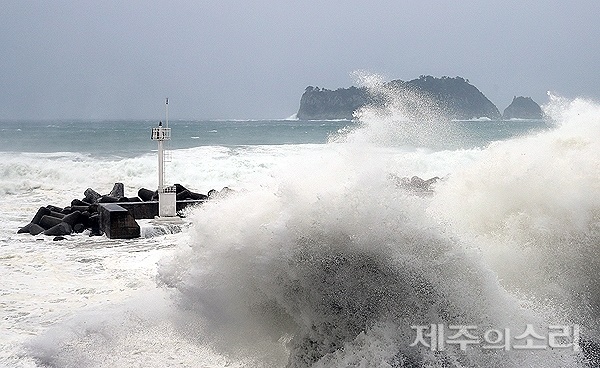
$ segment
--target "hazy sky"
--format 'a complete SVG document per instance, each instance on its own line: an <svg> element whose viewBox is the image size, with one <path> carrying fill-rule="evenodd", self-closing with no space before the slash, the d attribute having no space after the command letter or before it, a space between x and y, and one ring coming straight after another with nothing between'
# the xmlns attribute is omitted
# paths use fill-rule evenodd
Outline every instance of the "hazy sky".
<svg viewBox="0 0 600 368"><path fill-rule="evenodd" d="M355 84L350 74L356 70L365 70L383 75L387 79L414 79L420 75L463 76L481 90L502 111L516 95L530 96L540 104L547 102L546 91L550 90L566 97L584 96L600 100L600 0L508 0L496 1L474 0L385 0L375 1L343 0L299 1L273 0L235 1L121 0L3 0L0 9L0 119L110 119L161 118L164 110L163 97L170 97L170 117L179 119L228 118L285 118L297 112L301 95L308 84L333 89Z"/></svg>

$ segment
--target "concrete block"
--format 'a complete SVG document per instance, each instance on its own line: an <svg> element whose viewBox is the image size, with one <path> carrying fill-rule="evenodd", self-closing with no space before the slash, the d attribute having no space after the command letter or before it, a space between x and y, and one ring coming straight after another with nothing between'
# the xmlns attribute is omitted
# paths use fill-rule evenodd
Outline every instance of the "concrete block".
<svg viewBox="0 0 600 368"><path fill-rule="evenodd" d="M100 230L105 233L108 238L113 239L128 239L140 237L140 228L136 221L134 216L126 209L115 203L103 203L98 206L99 216Z"/></svg>

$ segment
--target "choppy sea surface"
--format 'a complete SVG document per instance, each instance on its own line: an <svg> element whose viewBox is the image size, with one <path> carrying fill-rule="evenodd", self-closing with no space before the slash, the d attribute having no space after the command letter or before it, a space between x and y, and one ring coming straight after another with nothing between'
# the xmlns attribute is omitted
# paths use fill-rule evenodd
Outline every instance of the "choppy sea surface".
<svg viewBox="0 0 600 368"><path fill-rule="evenodd" d="M57 242L48 237L15 234L44 205L66 206L88 187L108 193L115 182L122 182L129 197L140 188L156 188L156 147L149 134L158 121L0 121L0 367L164 367L187 366L218 367L575 367L592 366L589 353L598 338L600 263L600 106L587 100L555 100L547 106L548 121L469 121L410 123L390 114L364 112L356 121L249 120L245 121L172 121L171 161L167 163L166 179L202 193L227 186L236 192L187 212L188 225L181 232L129 240L113 240L79 234ZM440 177L432 193L418 193L398 185L397 178L416 176L423 178ZM458 327L470 327L471 343L458 344ZM539 348L522 348L530 337ZM497 349L483 346L498 339ZM571 344L577 331L580 345ZM557 326L565 327L556 339Z"/></svg>

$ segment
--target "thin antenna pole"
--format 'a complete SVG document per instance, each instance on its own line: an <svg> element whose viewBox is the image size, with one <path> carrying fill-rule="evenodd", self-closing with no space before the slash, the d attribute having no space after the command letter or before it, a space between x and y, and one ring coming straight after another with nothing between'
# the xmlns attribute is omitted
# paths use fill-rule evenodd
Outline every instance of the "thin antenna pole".
<svg viewBox="0 0 600 368"><path fill-rule="evenodd" d="M167 96L165 105L166 117L166 128L168 128L168 120L169 122L168 115L168 98Z"/></svg>
<svg viewBox="0 0 600 368"><path fill-rule="evenodd" d="M160 186L161 192L164 187L165 164L165 154L163 145L163 141L159 142L161 144L160 149L159 155L160 157L160 171L161 181ZM168 131L169 126L168 117L168 96L165 100L165 127Z"/></svg>

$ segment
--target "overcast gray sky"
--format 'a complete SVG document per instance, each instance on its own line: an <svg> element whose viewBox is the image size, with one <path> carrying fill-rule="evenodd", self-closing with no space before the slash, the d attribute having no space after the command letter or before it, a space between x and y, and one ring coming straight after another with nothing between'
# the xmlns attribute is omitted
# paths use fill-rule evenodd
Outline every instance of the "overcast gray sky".
<svg viewBox="0 0 600 368"><path fill-rule="evenodd" d="M508 0L496 1L474 0L390 0L370 1L348 0L295 1L275 0L221 0L217 1L139 0L3 0L0 9L0 119L113 119L160 118L163 113L163 97L170 97L170 117L184 119L286 118L297 111L301 95L308 84L333 89L354 85L351 75L354 70L365 70L383 75L387 79L413 79L422 74L438 76L461 76L468 79L503 111L515 95L530 96L540 104L547 102L546 91L551 90L565 97L583 96L600 100L600 0Z"/></svg>

